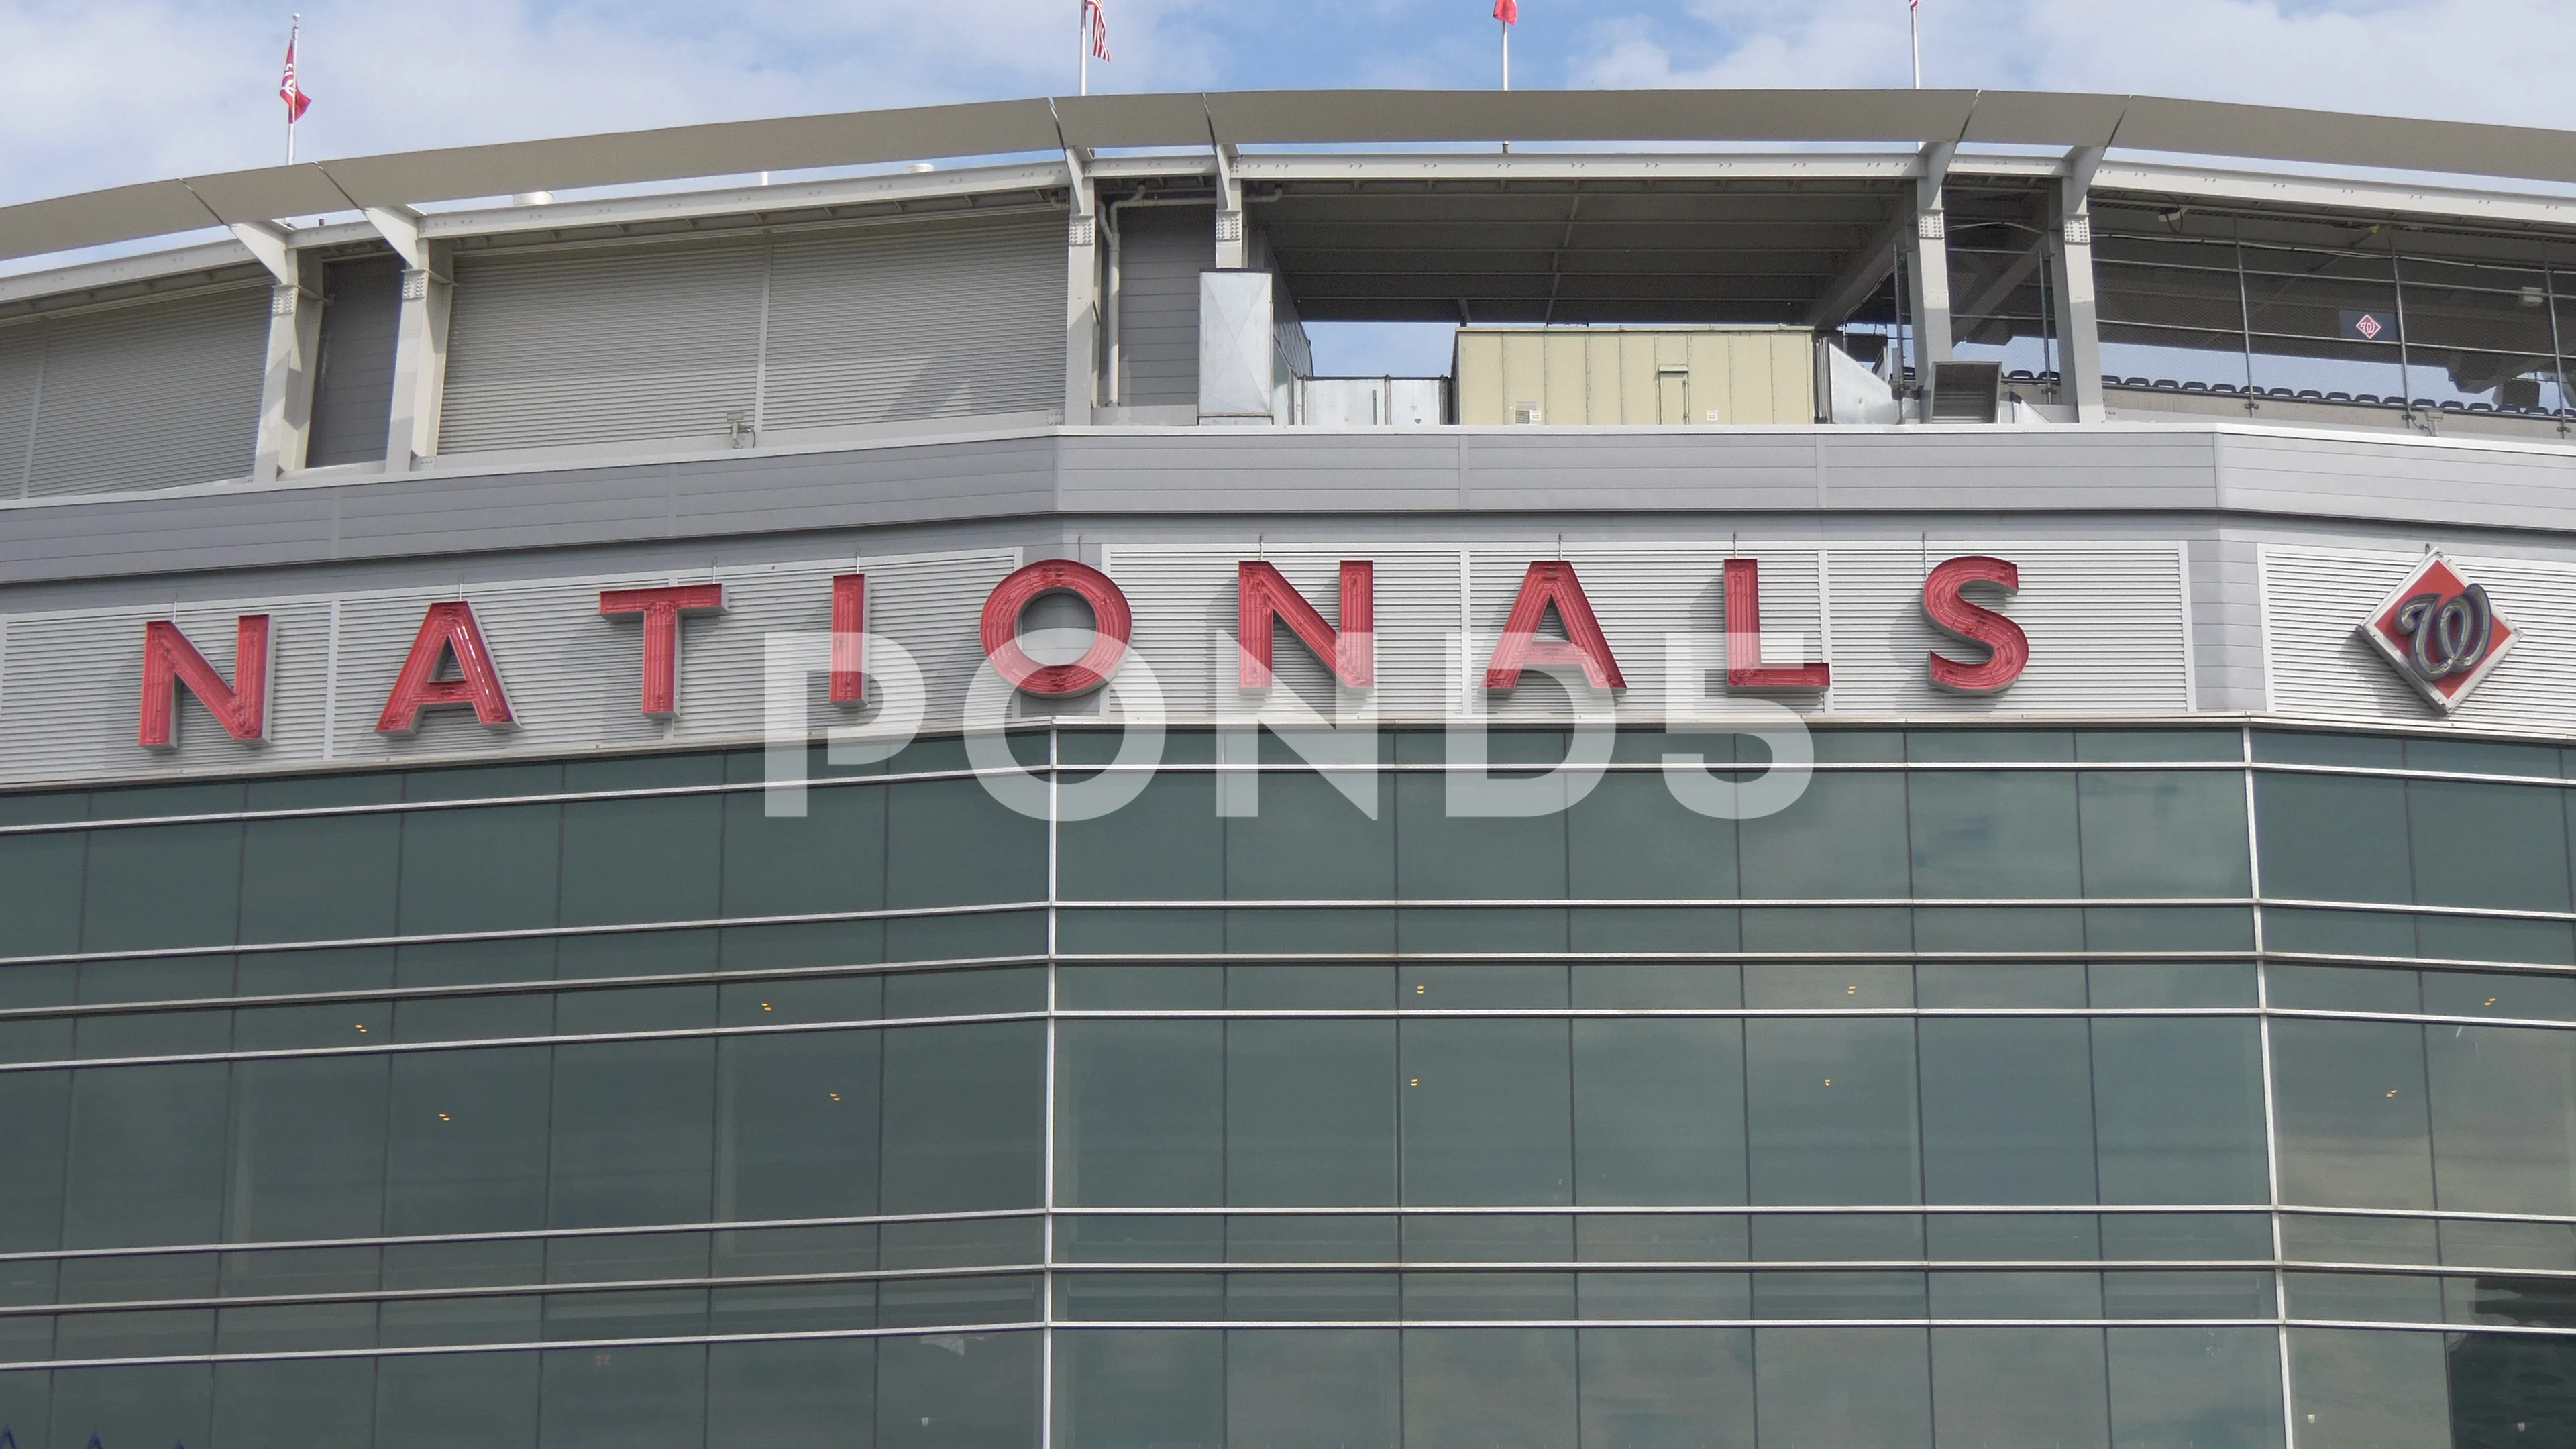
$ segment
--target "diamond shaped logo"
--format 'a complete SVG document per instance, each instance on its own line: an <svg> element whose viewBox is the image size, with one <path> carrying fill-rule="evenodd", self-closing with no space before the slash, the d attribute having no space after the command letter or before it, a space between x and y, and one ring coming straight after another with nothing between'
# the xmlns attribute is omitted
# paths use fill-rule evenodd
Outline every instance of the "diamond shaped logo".
<svg viewBox="0 0 2576 1449"><path fill-rule="evenodd" d="M2355 328L2365 339L2375 340L2378 334L2384 329L2375 317L2365 314L2355 324Z"/></svg>
<svg viewBox="0 0 2576 1449"><path fill-rule="evenodd" d="M2359 631L2408 683L2445 714L2455 710L2501 662L2520 635L2494 605L2484 586L2470 582L2440 554L2428 554L2359 626Z"/></svg>

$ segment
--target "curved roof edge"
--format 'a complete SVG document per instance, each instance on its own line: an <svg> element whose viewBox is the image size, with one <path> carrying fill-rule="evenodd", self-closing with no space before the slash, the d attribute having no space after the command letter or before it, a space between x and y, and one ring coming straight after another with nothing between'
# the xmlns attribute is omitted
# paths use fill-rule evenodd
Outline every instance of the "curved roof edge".
<svg viewBox="0 0 2576 1449"><path fill-rule="evenodd" d="M0 207L0 259L39 255L236 223L496 195L895 161L1109 147L1495 141L1634 142L1882 141L2097 146L2170 153L2576 183L2576 133L2525 127L2401 118L2144 96L1993 90L1357 90L1255 91L1037 98L707 124L349 158L142 183Z"/></svg>

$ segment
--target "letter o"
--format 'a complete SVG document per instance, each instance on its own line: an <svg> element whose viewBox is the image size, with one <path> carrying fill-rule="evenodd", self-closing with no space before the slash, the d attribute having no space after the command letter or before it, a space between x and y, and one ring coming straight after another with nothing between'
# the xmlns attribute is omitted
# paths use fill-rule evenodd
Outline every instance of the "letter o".
<svg viewBox="0 0 2576 1449"><path fill-rule="evenodd" d="M1031 563L1011 573L994 588L981 611L981 644L998 672L1019 690L1044 697L1076 696L1100 688L1124 658L1132 630L1132 611L1122 591L1108 576L1076 560L1052 559ZM1020 616L1039 596L1059 592L1072 593L1091 608L1095 619L1094 641L1078 659L1067 664L1041 665L1027 655L1017 641Z"/></svg>

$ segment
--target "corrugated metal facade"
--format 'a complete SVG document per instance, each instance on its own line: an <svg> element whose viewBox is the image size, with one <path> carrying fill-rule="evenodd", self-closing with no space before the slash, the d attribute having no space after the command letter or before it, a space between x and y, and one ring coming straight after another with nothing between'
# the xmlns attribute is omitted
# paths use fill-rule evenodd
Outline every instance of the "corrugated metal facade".
<svg viewBox="0 0 2576 1449"><path fill-rule="evenodd" d="M324 304L305 466L316 467L381 459L385 456L399 325L403 264L395 257L331 264L324 272Z"/></svg>
<svg viewBox="0 0 2576 1449"><path fill-rule="evenodd" d="M768 317L762 406L755 424L764 433L922 419L1021 413L1061 408L1063 392L1064 231L1060 214L1046 212L951 223L915 223L835 236L780 238L776 248Z"/></svg>
<svg viewBox="0 0 2576 1449"><path fill-rule="evenodd" d="M1062 404L1062 219L1043 212L622 251L459 259L441 453L463 454L545 447L657 442L714 446L772 434L931 418L1035 413Z"/></svg>
<svg viewBox="0 0 2576 1449"><path fill-rule="evenodd" d="M1213 207L1130 208L1120 213L1118 402L1130 406L1195 404L1198 398L1198 330L1200 273L1214 265Z"/></svg>
<svg viewBox="0 0 2576 1449"><path fill-rule="evenodd" d="M540 257L459 258L457 262L441 452L458 453L657 440L715 443L750 425L755 400L768 244L747 241L608 254L587 251Z"/></svg>
<svg viewBox="0 0 2576 1449"><path fill-rule="evenodd" d="M253 284L36 320L0 328L0 497L45 497L146 490L246 476L253 460L270 306L269 288Z"/></svg>

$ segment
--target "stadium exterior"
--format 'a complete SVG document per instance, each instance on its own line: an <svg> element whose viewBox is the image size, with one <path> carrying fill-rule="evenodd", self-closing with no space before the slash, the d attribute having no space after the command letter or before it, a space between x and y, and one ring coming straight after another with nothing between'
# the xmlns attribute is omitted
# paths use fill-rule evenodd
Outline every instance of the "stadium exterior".
<svg viewBox="0 0 2576 1449"><path fill-rule="evenodd" d="M0 278L0 1443L28 1449L1370 1446L2529 1446L2576 1441L2576 398L2576 135L2124 97L1927 91L1122 96L870 113L309 164L0 207L0 256L161 247ZM1461 323L1453 379L1313 379L1306 322ZM1015 634L1087 629L1081 661Z"/></svg>

